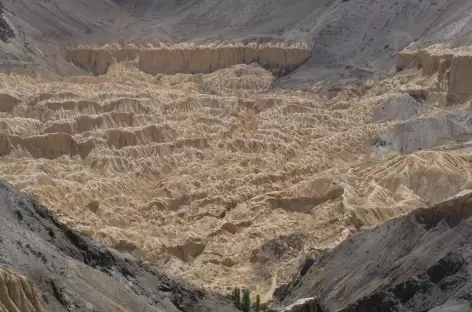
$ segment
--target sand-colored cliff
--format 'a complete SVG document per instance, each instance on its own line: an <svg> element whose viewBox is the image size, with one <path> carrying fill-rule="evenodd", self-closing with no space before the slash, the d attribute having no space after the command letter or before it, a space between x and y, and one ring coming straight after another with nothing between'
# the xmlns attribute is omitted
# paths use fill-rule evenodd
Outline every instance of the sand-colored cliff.
<svg viewBox="0 0 472 312"><path fill-rule="evenodd" d="M437 89L442 90L446 89L449 103L457 103L465 101L472 97L472 84L471 80L468 76L472 71L472 46L462 46L454 48L449 45L439 44L424 49L416 50L406 50L399 53L397 65L397 69L400 70L407 68L418 68L422 70L423 74L428 76L437 75Z"/></svg>
<svg viewBox="0 0 472 312"><path fill-rule="evenodd" d="M430 149L442 143L445 136L414 140L430 144L419 151L418 145L403 145L394 140L403 138L404 124L411 122L422 124L424 119L445 116L464 106L442 106L435 76L424 75L415 68L404 70L386 80L340 90L334 97L319 84L302 90L269 91L275 77L270 71L256 66L238 65L205 74L150 75L141 71L138 59L122 63L111 63L105 75L72 77L62 79L30 78L12 75L0 76L0 96L10 99L0 113L0 177L52 208L62 221L110 246L129 252L198 284L224 293L236 285L251 285L266 300L275 286L287 281L304 255L335 246L353 232L429 204L435 203L471 187L470 153L465 149ZM434 132L419 132L435 137ZM397 146L409 146L404 152ZM381 138L393 140L384 144Z"/></svg>
<svg viewBox="0 0 472 312"><path fill-rule="evenodd" d="M0 269L0 312L49 312L42 296L38 289L29 280L24 277L19 275L12 271L7 269Z"/></svg>
<svg viewBox="0 0 472 312"><path fill-rule="evenodd" d="M240 64L258 63L276 74L282 75L292 71L307 61L311 54L309 46L303 43L288 44L278 43L259 44L255 43L245 44L231 44L217 43L202 45L183 43L181 44L159 44L155 45L149 44L143 45L127 44L129 45L108 44L103 46L81 45L74 47L69 47L66 51L67 60L97 75L105 74L110 66L117 62L137 60L137 67L142 71L151 75L185 73L189 74L198 73L206 73Z"/></svg>

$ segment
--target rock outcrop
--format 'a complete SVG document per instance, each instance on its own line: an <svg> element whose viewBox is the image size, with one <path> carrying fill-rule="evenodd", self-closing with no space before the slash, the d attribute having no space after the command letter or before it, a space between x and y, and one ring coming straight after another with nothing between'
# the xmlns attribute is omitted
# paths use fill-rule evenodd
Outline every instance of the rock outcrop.
<svg viewBox="0 0 472 312"><path fill-rule="evenodd" d="M404 153L410 153L435 147L440 145L448 140L452 140L458 138L462 138L468 135L472 134L472 111L470 108L463 110L456 110L448 114L437 116L418 118L414 118L397 124L391 129L385 132L379 134L374 142L374 152L380 155L392 152Z"/></svg>
<svg viewBox="0 0 472 312"><path fill-rule="evenodd" d="M217 43L208 45L185 44L136 45L132 44L124 46L113 44L102 46L90 46L82 45L68 48L66 52L67 60L97 75L105 74L113 63L136 60L138 69L151 75L184 73L188 74L199 73L206 73L240 64L250 64L256 62L275 74L284 75L292 71L307 61L311 55L310 47L304 43L290 44L222 44Z"/></svg>
<svg viewBox="0 0 472 312"><path fill-rule="evenodd" d="M232 312L236 311L229 302L216 295L210 294L177 279L172 279L158 269L138 261L131 256L101 246L86 237L80 236L56 220L48 209L32 199L13 190L9 184L0 181L0 271L0 312L100 311L104 312L115 311L221 311Z"/></svg>
<svg viewBox="0 0 472 312"><path fill-rule="evenodd" d="M15 35L11 27L8 23L3 15L4 5L3 0L1 0L0 3L0 38L3 42L7 42L9 39L14 37Z"/></svg>
<svg viewBox="0 0 472 312"><path fill-rule="evenodd" d="M425 113L426 111L425 103L415 100L411 95L402 93L397 93L399 94L394 94L385 102L375 108L373 114L372 121L378 123L386 122L391 121L402 121L410 119L421 116L421 114Z"/></svg>
<svg viewBox="0 0 472 312"><path fill-rule="evenodd" d="M424 75L428 76L437 75L437 91L447 90L447 98L450 103L454 103L466 101L472 97L472 81L469 76L472 72L472 46L462 46L457 48L453 48L448 45L438 44L424 49L416 50L406 50L399 53L397 60L397 70L401 70L409 68L417 68L421 69Z"/></svg>

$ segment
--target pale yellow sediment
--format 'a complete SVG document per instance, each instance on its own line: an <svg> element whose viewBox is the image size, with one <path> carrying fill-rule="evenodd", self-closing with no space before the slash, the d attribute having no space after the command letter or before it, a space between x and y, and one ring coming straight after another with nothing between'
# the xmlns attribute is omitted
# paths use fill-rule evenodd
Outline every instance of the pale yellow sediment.
<svg viewBox="0 0 472 312"><path fill-rule="evenodd" d="M50 207L62 221L110 246L129 252L207 288L225 293L236 285L251 285L261 294L269 293L275 286L288 280L298 260L317 249L333 247L355 230L374 225L422 206L453 195L471 186L470 154L444 151L420 151L406 155L391 154L384 158L370 156L370 148L377 135L392 128L397 122L372 123L374 109L398 93L432 92L437 80L414 69L407 69L386 80L359 87L346 88L331 99L319 86L302 90L269 90L275 78L270 71L245 65L232 65L257 58L275 66L298 63L303 46L278 54L276 45L247 47L238 45L196 47L191 45L122 47L111 45L106 47L77 47L72 58L105 75L72 77L56 80L8 75L0 76L0 96L7 103L0 115L0 177ZM195 71L215 70L206 74L146 74L140 70L144 63L158 71L159 62L153 63L152 58L169 60L168 69L180 71L189 57L186 53L195 53L202 62L185 66ZM133 53L141 53L139 59L105 65L107 61L132 59ZM165 53L182 54L180 59Z"/></svg>

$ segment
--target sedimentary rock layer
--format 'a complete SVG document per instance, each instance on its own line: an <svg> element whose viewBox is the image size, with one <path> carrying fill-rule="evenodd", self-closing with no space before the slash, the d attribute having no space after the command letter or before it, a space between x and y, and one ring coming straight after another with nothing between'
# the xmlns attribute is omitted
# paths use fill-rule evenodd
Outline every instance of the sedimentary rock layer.
<svg viewBox="0 0 472 312"><path fill-rule="evenodd" d="M80 45L76 47L69 47L66 52L66 59L97 75L105 74L111 64L127 60L131 61L136 60L137 67L143 72L153 75L159 74L194 73L206 73L240 64L258 63L263 67L277 74L283 75L295 69L307 61L311 54L310 48L305 43L287 44L222 44L218 43L203 45L181 43L181 44L137 45L131 44L124 46L116 44L110 44L103 46L92 46Z"/></svg>
<svg viewBox="0 0 472 312"><path fill-rule="evenodd" d="M11 270L7 269L0 269L0 312L48 312L41 293L33 283L23 276L19 275Z"/></svg>
<svg viewBox="0 0 472 312"><path fill-rule="evenodd" d="M456 103L465 101L472 97L472 81L469 76L472 72L472 46L466 46L454 48L448 45L440 44L423 49L417 50L406 50L399 53L397 64L397 70L415 67L422 69L423 74L429 76L437 74L437 90L447 90L447 97L450 102Z"/></svg>

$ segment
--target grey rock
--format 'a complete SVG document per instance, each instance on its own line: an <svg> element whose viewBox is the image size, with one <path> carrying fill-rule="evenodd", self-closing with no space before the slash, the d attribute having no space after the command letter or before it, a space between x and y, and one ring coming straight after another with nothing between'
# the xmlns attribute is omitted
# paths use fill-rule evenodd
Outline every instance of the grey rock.
<svg viewBox="0 0 472 312"><path fill-rule="evenodd" d="M373 143L373 153L377 155L383 155L392 152L405 153L409 153L434 147L444 143L448 140L460 138L472 134L472 109L466 109L464 110L457 110L445 115L425 118L414 118L398 124L394 126L391 130L379 134Z"/></svg>
<svg viewBox="0 0 472 312"><path fill-rule="evenodd" d="M23 194L15 191L9 184L0 181L0 267L8 268L32 280L42 292L52 311L90 311L91 306L95 312L101 311L105 312L116 311L118 306L130 311L217 311L232 312L236 311L230 302L217 295L206 292L177 278L169 276L157 268L146 265L127 254L121 253L98 244L91 239L77 234L59 222L47 208Z"/></svg>
<svg viewBox="0 0 472 312"><path fill-rule="evenodd" d="M428 311L429 312L469 312L471 311L471 307L470 302L469 302L462 300L451 300L449 301L448 301L444 304L440 306L434 308Z"/></svg>
<svg viewBox="0 0 472 312"><path fill-rule="evenodd" d="M403 121L417 117L418 117L426 111L426 108L424 104L416 100L411 96L407 94L398 93L393 95L384 103L376 107L374 111L372 121L378 123L397 120Z"/></svg>
<svg viewBox="0 0 472 312"><path fill-rule="evenodd" d="M385 311L413 312L428 311L469 311L472 298L472 193L450 199L431 208L421 208L405 216L393 219L377 227L352 236L347 239L337 247L316 258L303 276L296 278L285 290L280 307L289 306L301 298L320 297L331 311L339 309L344 312Z"/></svg>

